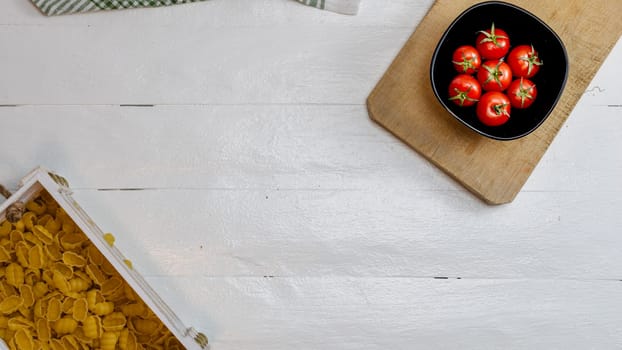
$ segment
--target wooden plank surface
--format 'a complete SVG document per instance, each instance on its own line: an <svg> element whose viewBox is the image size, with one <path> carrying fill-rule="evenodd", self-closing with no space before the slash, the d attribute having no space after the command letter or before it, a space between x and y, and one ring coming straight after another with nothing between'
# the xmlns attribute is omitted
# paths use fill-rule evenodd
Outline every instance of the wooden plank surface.
<svg viewBox="0 0 622 350"><path fill-rule="evenodd" d="M622 2L599 1L565 0L543 2L535 0L521 0L512 2L533 13L549 25L560 36L566 47L569 58L569 75L565 90L556 108L546 121L533 133L523 138L508 142L492 140L476 134L463 126L447 113L434 97L429 80L429 65L434 49L444 31L461 12L479 1L467 0L439 0L432 7L369 97L368 106L371 117L481 198L492 204L502 204L512 201L518 193L567 118L598 69L622 33L622 22L618 20L604 21L608 14L622 12Z"/></svg>
<svg viewBox="0 0 622 350"><path fill-rule="evenodd" d="M525 280L446 280L399 278L354 278L338 276L283 278L276 277L242 278L193 277L149 278L150 282L176 301L175 307L190 314L200 313L206 316L199 318L212 332L212 348L245 350L270 348L275 350L306 349L351 350L377 350L381 349L414 350L444 349L451 350L478 349L617 349L622 347L620 320L622 283L601 281ZM181 302L179 293L187 299Z"/></svg>
<svg viewBox="0 0 622 350"><path fill-rule="evenodd" d="M305 349L616 349L622 346L620 234L622 181L622 122L621 43L617 44L514 202L504 206L489 207L417 153L369 119L364 101L433 2L404 0L363 0L360 15L350 17L314 10L290 0L216 0L155 10L114 12L46 19L26 0L8 0L0 12L0 121L0 181L14 189L22 175L40 163L69 178L75 197L102 228L115 234L118 244L185 323L206 332L214 350ZM264 64L242 68L241 48ZM199 55L180 66L164 67L190 54ZM221 91L202 87L208 81L226 88ZM294 42L291 32L298 32L305 45ZM119 106L129 101L153 107ZM93 51L86 52L85 45L96 38ZM125 36L138 28L142 36ZM85 59L98 63L96 70Z"/></svg>

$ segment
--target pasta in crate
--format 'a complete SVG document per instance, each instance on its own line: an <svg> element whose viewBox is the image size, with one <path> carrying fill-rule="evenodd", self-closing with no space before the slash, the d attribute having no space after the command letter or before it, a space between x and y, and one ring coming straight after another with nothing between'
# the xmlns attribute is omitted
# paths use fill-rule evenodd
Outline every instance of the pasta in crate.
<svg viewBox="0 0 622 350"><path fill-rule="evenodd" d="M169 349L186 349L188 336L194 341L190 343L194 348L207 348L207 338L193 329L184 327L174 315L133 269L130 262L113 247L114 237L110 234L99 234L100 241L91 239L74 220L44 185L33 189L28 199L23 204L23 212L10 220L6 215L0 216L0 337L12 349L86 349L99 348L104 350ZM156 310L170 322L168 327L145 301L144 297L157 306ZM38 168L36 172L40 181L48 176L58 183L53 174ZM74 200L70 209L85 215ZM140 287L137 292L128 282L127 276ZM116 269L110 258L111 254L119 264ZM105 246L110 249L104 254L100 248ZM119 272L118 267L123 268L125 277Z"/></svg>

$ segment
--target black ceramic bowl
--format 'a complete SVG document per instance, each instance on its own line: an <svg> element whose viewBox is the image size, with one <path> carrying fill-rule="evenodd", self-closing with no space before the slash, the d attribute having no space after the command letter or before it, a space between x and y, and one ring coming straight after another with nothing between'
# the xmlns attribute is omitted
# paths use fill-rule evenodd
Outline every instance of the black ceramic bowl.
<svg viewBox="0 0 622 350"><path fill-rule="evenodd" d="M565 48L560 39L549 26L532 14L514 5L497 1L490 1L477 4L469 8L456 18L445 32L436 48L432 58L430 73L433 90L440 103L457 119L465 125L480 134L496 140L513 140L529 134L544 122L553 109L560 97L567 79L568 61ZM452 66L452 55L455 49L462 45L475 46L478 31L488 29L494 21L495 27L505 30L509 35L511 48L522 44L533 45L543 63L539 71L531 80L536 84L538 91L537 98L529 108L523 109L512 108L510 121L500 126L490 127L480 122L476 116L475 107L461 107L448 100L449 96L448 87L452 79L458 74Z"/></svg>

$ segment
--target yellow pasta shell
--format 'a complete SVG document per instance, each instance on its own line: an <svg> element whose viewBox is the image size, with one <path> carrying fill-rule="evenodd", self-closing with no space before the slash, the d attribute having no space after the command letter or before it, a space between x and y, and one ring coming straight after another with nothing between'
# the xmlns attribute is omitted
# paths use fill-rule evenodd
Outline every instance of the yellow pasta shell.
<svg viewBox="0 0 622 350"><path fill-rule="evenodd" d="M85 320L83 323L83 330L86 337L91 339L100 338L102 334L102 329L101 320L98 316L90 315Z"/></svg>
<svg viewBox="0 0 622 350"><path fill-rule="evenodd" d="M53 271L47 269L42 271L41 277L44 282L51 286L54 286L53 275Z"/></svg>
<svg viewBox="0 0 622 350"><path fill-rule="evenodd" d="M164 345L170 343L171 338L173 337L171 333L167 330L169 329L164 329L163 331L156 333L153 334L150 343L152 343L158 345Z"/></svg>
<svg viewBox="0 0 622 350"><path fill-rule="evenodd" d="M75 350L81 350L82 347L80 343L73 334L68 334L66 335L65 335L61 338L64 345L65 345L66 349Z"/></svg>
<svg viewBox="0 0 622 350"><path fill-rule="evenodd" d="M53 338L49 340L50 349L53 350L66 350L66 348L62 341L58 339Z"/></svg>
<svg viewBox="0 0 622 350"><path fill-rule="evenodd" d="M5 274L6 282L10 285L15 286L13 287L18 287L24 283L24 273L23 268L19 265L15 263L10 263L5 270Z"/></svg>
<svg viewBox="0 0 622 350"><path fill-rule="evenodd" d="M0 281L0 292L5 296L19 295L18 294L17 289L13 286L9 284L4 280Z"/></svg>
<svg viewBox="0 0 622 350"><path fill-rule="evenodd" d="M132 304L128 304L120 306L120 308L124 315L129 316L141 316L145 314L147 308L146 307L144 303L130 303Z"/></svg>
<svg viewBox="0 0 622 350"><path fill-rule="evenodd" d="M60 219L64 221L66 221L71 220L63 208L57 206L55 209L54 213L49 213ZM56 203L54 200L52 203Z"/></svg>
<svg viewBox="0 0 622 350"><path fill-rule="evenodd" d="M25 226L24 222L20 219L19 221L13 224L15 230L23 232L25 231Z"/></svg>
<svg viewBox="0 0 622 350"><path fill-rule="evenodd" d="M36 298L40 298L49 292L48 285L44 282L39 281L34 284L32 288L33 293L35 297Z"/></svg>
<svg viewBox="0 0 622 350"><path fill-rule="evenodd" d="M91 283L91 279L86 272L85 273L83 269L78 269L74 271L74 276L75 278L79 278L90 283Z"/></svg>
<svg viewBox="0 0 622 350"><path fill-rule="evenodd" d="M23 302L23 298L19 296L15 295L13 295L6 298L0 302L0 313L5 314L10 314L16 311L22 306Z"/></svg>
<svg viewBox="0 0 622 350"><path fill-rule="evenodd" d="M30 319L32 319L32 315L33 313L31 309L23 306L20 306L17 311L24 317Z"/></svg>
<svg viewBox="0 0 622 350"><path fill-rule="evenodd" d="M46 192L42 196L43 200L46 205L46 213L52 215L59 217L59 208L61 211L60 213L65 212L59 206L57 202ZM45 198L46 194L49 198Z"/></svg>
<svg viewBox="0 0 622 350"><path fill-rule="evenodd" d="M62 312L66 314L68 314L72 313L73 306L76 299L70 297L66 297L62 302Z"/></svg>
<svg viewBox="0 0 622 350"><path fill-rule="evenodd" d="M9 252L5 247L1 246L0 247L0 263L4 263L12 261L11 260L11 256Z"/></svg>
<svg viewBox="0 0 622 350"><path fill-rule="evenodd" d="M54 242L45 246L44 249L50 260L55 261L60 261L62 258L62 254L60 246L58 245Z"/></svg>
<svg viewBox="0 0 622 350"><path fill-rule="evenodd" d="M164 350L164 348L162 346L156 345L150 343L146 343L145 345L146 349L151 350Z"/></svg>
<svg viewBox="0 0 622 350"><path fill-rule="evenodd" d="M82 345L88 349L92 348L93 339L89 338L85 336L83 327L79 326L73 334L75 337Z"/></svg>
<svg viewBox="0 0 622 350"><path fill-rule="evenodd" d="M55 321L54 326L53 328L57 335L59 335L70 334L74 332L78 325L77 321L70 317L65 316Z"/></svg>
<svg viewBox="0 0 622 350"><path fill-rule="evenodd" d="M77 226L68 218L64 218L62 224L62 231L68 233L73 233L77 230Z"/></svg>
<svg viewBox="0 0 622 350"><path fill-rule="evenodd" d="M152 319L132 318L132 324L134 329L137 333L145 335L150 335L156 333L159 329L161 324L158 320Z"/></svg>
<svg viewBox="0 0 622 350"><path fill-rule="evenodd" d="M86 265L87 261L85 258L78 254L72 251L66 251L68 252L64 252L62 256L62 260L66 265L76 267L82 267Z"/></svg>
<svg viewBox="0 0 622 350"><path fill-rule="evenodd" d="M127 350L128 341L129 335L129 331L126 327L119 332L118 345L118 347L122 350Z"/></svg>
<svg viewBox="0 0 622 350"><path fill-rule="evenodd" d="M24 241L20 241L15 244L15 256L16 254L17 261L20 265L24 267L28 267L29 265L28 256L30 248L30 246Z"/></svg>
<svg viewBox="0 0 622 350"><path fill-rule="evenodd" d="M101 302L95 304L92 309L92 312L100 316L108 315L114 311L114 303L110 302Z"/></svg>
<svg viewBox="0 0 622 350"><path fill-rule="evenodd" d="M174 343L168 346L165 346L164 349L169 350L185 350L185 347L177 341L177 342Z"/></svg>
<svg viewBox="0 0 622 350"><path fill-rule="evenodd" d="M107 275L110 276L118 275L118 273L116 269L114 267L108 260L104 260L101 266L101 270Z"/></svg>
<svg viewBox="0 0 622 350"><path fill-rule="evenodd" d="M115 349L118 338L117 334L112 332L104 332L101 337L100 340L100 344L101 350L113 350Z"/></svg>
<svg viewBox="0 0 622 350"><path fill-rule="evenodd" d="M39 197L37 198L32 200L28 202L27 202L25 206L28 211L32 211L33 212L37 215L41 215L45 213L47 207L44 201Z"/></svg>
<svg viewBox="0 0 622 350"><path fill-rule="evenodd" d="M63 293L65 294L69 292L70 292L70 287L69 283L63 273L62 273L58 271L54 271L53 274L53 282L55 287Z"/></svg>
<svg viewBox="0 0 622 350"><path fill-rule="evenodd" d="M65 264L64 263L59 261L60 262L55 262L50 268L52 271L60 273L65 279L69 279L73 277L73 267Z"/></svg>
<svg viewBox="0 0 622 350"><path fill-rule="evenodd" d="M135 334L131 332L130 332L128 336L127 350L143 350L144 348L139 342L138 344L138 340Z"/></svg>
<svg viewBox="0 0 622 350"><path fill-rule="evenodd" d="M34 304L35 300L35 296L31 286L26 284L24 284L19 287L20 296L22 297L23 301L23 306L26 307L30 307Z"/></svg>
<svg viewBox="0 0 622 350"><path fill-rule="evenodd" d="M73 305L73 317L78 321L84 322L88 316L88 303L86 299L87 298L80 298L75 301Z"/></svg>
<svg viewBox="0 0 622 350"><path fill-rule="evenodd" d="M33 337L29 330L25 329L20 329L16 331L14 336L15 344L19 350L34 350L34 346Z"/></svg>
<svg viewBox="0 0 622 350"><path fill-rule="evenodd" d="M41 299L37 299L33 307L33 312L35 317L40 318L44 318L46 317L47 305L48 300Z"/></svg>
<svg viewBox="0 0 622 350"><path fill-rule="evenodd" d="M90 280L85 280L81 278L77 277L76 277L69 280L70 290L73 292L78 292L85 291L90 288L91 285Z"/></svg>
<svg viewBox="0 0 622 350"><path fill-rule="evenodd" d="M33 234L41 241L45 244L50 244L54 242L53 236L44 226L40 225L35 225L32 230Z"/></svg>
<svg viewBox="0 0 622 350"><path fill-rule="evenodd" d="M106 280L101 284L101 291L104 296L108 296L111 295L117 291L121 288L123 284L123 280L122 279L115 276L113 276Z"/></svg>
<svg viewBox="0 0 622 350"><path fill-rule="evenodd" d="M49 220L53 220L53 217L49 214L45 214L43 215L38 217L37 221L37 225L44 226L46 225Z"/></svg>
<svg viewBox="0 0 622 350"><path fill-rule="evenodd" d="M83 243L87 241L87 237L82 234L74 233L67 233L62 236L60 240L61 247L62 247L67 250L75 250L80 248Z"/></svg>
<svg viewBox="0 0 622 350"><path fill-rule="evenodd" d="M42 245L35 245L29 249L28 256L29 263L29 267L33 269L40 269L47 265L47 256L44 251Z"/></svg>
<svg viewBox="0 0 622 350"><path fill-rule="evenodd" d="M117 332L122 330L125 328L127 321L125 315L119 312L114 312L105 316L102 320L102 326L105 331L112 332Z"/></svg>
<svg viewBox="0 0 622 350"><path fill-rule="evenodd" d="M115 239L114 235L110 233L105 233L103 236L104 239L108 244L111 248L114 245Z"/></svg>
<svg viewBox="0 0 622 350"><path fill-rule="evenodd" d="M101 265L105 259L101 252L92 244L88 246L86 254L88 261L97 266Z"/></svg>
<svg viewBox="0 0 622 350"><path fill-rule="evenodd" d="M31 231L33 230L33 228L36 224L37 219L37 215L33 212L27 211L22 216L21 220L24 222L25 228Z"/></svg>
<svg viewBox="0 0 622 350"><path fill-rule="evenodd" d="M35 283L40 281L41 279L41 270L39 269L27 268L24 272L24 283L33 287Z"/></svg>
<svg viewBox="0 0 622 350"><path fill-rule="evenodd" d="M53 235L59 232L62 226L62 222L60 220L56 219L50 219L45 223L44 227Z"/></svg>
<svg viewBox="0 0 622 350"><path fill-rule="evenodd" d="M62 304L59 298L57 297L52 297L54 298L50 298L47 304L47 310L46 315L48 320L50 321L54 321L59 320L62 312Z"/></svg>
<svg viewBox="0 0 622 350"><path fill-rule="evenodd" d="M23 233L23 231L16 228L9 233L9 240L14 244L15 244L24 240Z"/></svg>
<svg viewBox="0 0 622 350"><path fill-rule="evenodd" d="M22 316L16 316L11 318L8 321L7 328L11 330L16 331L23 328L28 329L30 329L34 328L34 323L27 318Z"/></svg>
<svg viewBox="0 0 622 350"><path fill-rule="evenodd" d="M51 328L48 320L42 318L38 318L35 324L36 333L39 340L40 339L46 341L50 339L51 337Z"/></svg>
<svg viewBox="0 0 622 350"><path fill-rule="evenodd" d="M106 278L106 277L98 267L93 264L88 264L85 269L85 271L95 284L100 285L101 285L105 282Z"/></svg>
<svg viewBox="0 0 622 350"><path fill-rule="evenodd" d="M0 222L0 237L9 235L12 229L12 224L7 220L3 220L5 221Z"/></svg>
<svg viewBox="0 0 622 350"><path fill-rule="evenodd" d="M25 232L23 235L25 241L33 245L43 245L43 242L38 239L33 233L29 232Z"/></svg>
<svg viewBox="0 0 622 350"><path fill-rule="evenodd" d="M104 299L99 290L95 289L92 289L88 291L87 290L86 297L89 308L93 308L97 303L100 303L104 301Z"/></svg>

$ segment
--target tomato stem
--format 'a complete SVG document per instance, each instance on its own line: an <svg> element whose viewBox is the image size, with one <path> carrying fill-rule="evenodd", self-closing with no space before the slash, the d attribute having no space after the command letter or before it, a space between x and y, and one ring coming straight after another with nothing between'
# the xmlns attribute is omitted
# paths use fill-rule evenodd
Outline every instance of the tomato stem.
<svg viewBox="0 0 622 350"><path fill-rule="evenodd" d="M462 91L457 88L454 88L454 92L456 92L455 96L449 98L449 100L459 100L460 102L459 106L463 106L465 101L477 102L479 100L469 97L468 95L472 88L473 87L469 87L466 91Z"/></svg>
<svg viewBox="0 0 622 350"><path fill-rule="evenodd" d="M505 107L509 105L508 103L503 103L505 104L496 104L492 106L493 109L496 115L506 115L509 119L510 115L505 109Z"/></svg>
<svg viewBox="0 0 622 350"><path fill-rule="evenodd" d="M485 35L485 38L480 41L480 44L487 42L493 42L495 46L500 47L499 43L498 43L497 39L507 39L507 37L502 35L498 36L495 33L495 26L493 21L492 23L490 31L490 32L483 30L478 31L478 33L481 33Z"/></svg>
<svg viewBox="0 0 622 350"><path fill-rule="evenodd" d="M529 88L525 88L523 85L523 78L521 77L519 85L519 91L515 95L521 99L521 108L523 108L525 103L526 99L530 99L530 100L534 98L530 93L533 89L535 85L530 86Z"/></svg>
<svg viewBox="0 0 622 350"><path fill-rule="evenodd" d="M463 73L465 73L470 69L475 69L475 66L473 65L474 57L468 58L466 56L463 52L462 55L462 62L452 61L455 65L461 66L462 68Z"/></svg>
<svg viewBox="0 0 622 350"><path fill-rule="evenodd" d="M492 68L486 65L482 66L488 71L489 75L483 84L485 85L494 79L494 80L501 88L503 85L499 78L503 76L503 72L499 69L500 65L503 63L503 59L500 59L496 66Z"/></svg>
<svg viewBox="0 0 622 350"><path fill-rule="evenodd" d="M534 66L541 66L543 65L543 61L539 59L538 55L537 55L533 46L532 44L531 46L531 52L526 56L519 57L518 59L523 61L527 61L528 65L528 70L527 75L529 76L530 75L532 71Z"/></svg>

